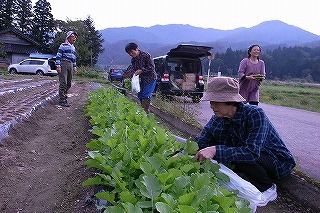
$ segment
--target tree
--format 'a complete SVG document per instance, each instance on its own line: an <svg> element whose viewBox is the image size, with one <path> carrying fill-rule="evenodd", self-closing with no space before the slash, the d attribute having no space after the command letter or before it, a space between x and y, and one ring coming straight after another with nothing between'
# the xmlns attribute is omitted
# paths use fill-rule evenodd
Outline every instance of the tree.
<svg viewBox="0 0 320 213"><path fill-rule="evenodd" d="M312 74L313 80L314 80L318 82L320 82L320 56L316 56L318 57L315 57L313 62L312 65L312 71L311 76ZM319 47L318 49L320 49Z"/></svg>
<svg viewBox="0 0 320 213"><path fill-rule="evenodd" d="M97 63L100 52L101 54L104 50L102 44L104 41L105 40L100 37L102 37L101 33L95 29L93 21L89 15L83 22L85 31L85 33L83 36L85 39L89 44L90 57L90 61L87 61L86 64L90 64L92 66Z"/></svg>
<svg viewBox="0 0 320 213"><path fill-rule="evenodd" d="M220 57L219 59L220 54L216 54L215 58L212 62L211 66L214 74L215 72L216 74L222 70L221 68L225 66L224 63L224 62Z"/></svg>
<svg viewBox="0 0 320 213"><path fill-rule="evenodd" d="M16 13L16 0L1 0L0 5L1 8L0 13L0 30L4 30L14 26L13 24L14 22L14 16Z"/></svg>
<svg viewBox="0 0 320 213"><path fill-rule="evenodd" d="M320 82L320 47L311 48L295 46L296 47L279 47L276 49L263 51L260 58L264 61L266 65L267 79L277 79L284 80L293 78L304 79L310 81ZM246 57L246 51L233 51L229 47L225 53L217 53L213 62L214 69L221 65L222 71L227 71L226 74L231 75L235 75L239 64L240 58Z"/></svg>
<svg viewBox="0 0 320 213"><path fill-rule="evenodd" d="M32 4L31 0L17 0L17 12L15 18L15 22L17 26L17 30L18 29L23 33L27 35L30 35L32 31L33 21L32 23L33 15L32 8Z"/></svg>
<svg viewBox="0 0 320 213"><path fill-rule="evenodd" d="M40 50L44 53L50 53L49 45L53 42L54 38L54 29L55 29L53 16L51 12L51 7L50 3L45 0L40 0L38 1L37 1L34 7L34 16L33 23L34 23L32 31L32 35L35 41L39 43L40 45Z"/></svg>
<svg viewBox="0 0 320 213"><path fill-rule="evenodd" d="M56 53L60 45L60 44L64 42L66 38L66 32L71 31L75 31L78 35L77 40L74 45L75 45L77 53L77 66L91 66L95 65L98 59L99 54L103 51L102 45L103 39L101 39L101 34L97 31L95 29L92 23L93 23L89 16L85 21L81 20L76 21L68 20L65 22L59 20L55 22L60 25L57 28L59 31L56 36L55 41L50 48Z"/></svg>

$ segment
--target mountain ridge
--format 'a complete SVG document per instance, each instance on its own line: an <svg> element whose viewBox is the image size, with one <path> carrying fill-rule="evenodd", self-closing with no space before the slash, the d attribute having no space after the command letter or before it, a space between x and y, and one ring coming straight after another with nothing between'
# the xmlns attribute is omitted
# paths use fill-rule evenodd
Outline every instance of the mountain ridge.
<svg viewBox="0 0 320 213"><path fill-rule="evenodd" d="M249 28L241 27L231 30L221 30L217 29L196 27L186 24L155 25L150 27L139 27L135 26L131 27L112 28L108 28L99 31L105 41L103 44L105 51L99 56L98 65L107 65L111 63L118 64L130 64L130 57L125 53L124 48L128 42L136 42L142 50L148 51L153 57L166 54L172 48L182 43L186 43L213 46L213 52L223 52L230 47L234 50L246 49L250 44L257 43L264 48L274 48L286 46L303 46L309 44L319 44L320 36L314 34L293 25L290 25L278 20L272 20L263 22L255 26Z"/></svg>

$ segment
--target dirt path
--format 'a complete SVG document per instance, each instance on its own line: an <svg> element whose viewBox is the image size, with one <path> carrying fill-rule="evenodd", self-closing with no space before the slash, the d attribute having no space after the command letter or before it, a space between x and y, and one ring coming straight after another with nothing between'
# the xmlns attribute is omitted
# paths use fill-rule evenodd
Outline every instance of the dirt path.
<svg viewBox="0 0 320 213"><path fill-rule="evenodd" d="M82 182L92 175L92 171L87 170L84 165L85 158L87 155L85 144L89 141L92 136L88 130L90 128L88 119L84 117L83 109L85 104L89 88L87 84L77 84L71 88L70 93L71 97L69 99L72 107L66 108L62 108L57 105L57 100L49 101L45 107L37 110L28 119L24 119L13 127L10 131L9 136L5 137L0 144L0 212L10 213L23 212L96 212L93 204L85 208L81 207L86 197L93 194L93 189L81 186Z"/></svg>

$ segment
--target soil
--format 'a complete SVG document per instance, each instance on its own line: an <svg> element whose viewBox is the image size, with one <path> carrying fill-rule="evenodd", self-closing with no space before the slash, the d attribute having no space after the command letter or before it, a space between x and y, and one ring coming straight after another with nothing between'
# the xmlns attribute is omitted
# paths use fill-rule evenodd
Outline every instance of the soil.
<svg viewBox="0 0 320 213"><path fill-rule="evenodd" d="M10 213L25 212L96 212L94 202L84 208L85 201L94 194L93 188L82 186L82 182L89 178L93 173L83 165L87 155L86 143L92 138L92 134L88 131L90 128L90 124L83 111L89 89L88 84L81 84L77 83L71 87L69 100L71 107L63 108L59 107L57 98L52 99L44 107L33 112L31 116L22 120L11 128L8 136L4 137L0 144L0 212ZM20 97L3 98L0 102L1 106L5 106L4 102L15 99L17 102L26 94L16 94Z"/></svg>

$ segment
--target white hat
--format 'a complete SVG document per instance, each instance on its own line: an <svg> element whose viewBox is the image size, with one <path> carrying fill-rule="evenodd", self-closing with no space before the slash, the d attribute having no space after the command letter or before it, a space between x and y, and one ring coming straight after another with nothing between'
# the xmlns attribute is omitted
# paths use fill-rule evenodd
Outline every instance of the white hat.
<svg viewBox="0 0 320 213"><path fill-rule="evenodd" d="M79 35L75 32L73 31L68 31L66 34L66 38L68 38L73 34L77 36Z"/></svg>

